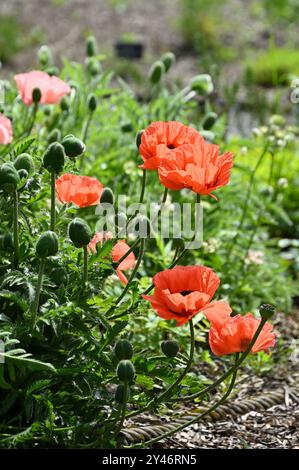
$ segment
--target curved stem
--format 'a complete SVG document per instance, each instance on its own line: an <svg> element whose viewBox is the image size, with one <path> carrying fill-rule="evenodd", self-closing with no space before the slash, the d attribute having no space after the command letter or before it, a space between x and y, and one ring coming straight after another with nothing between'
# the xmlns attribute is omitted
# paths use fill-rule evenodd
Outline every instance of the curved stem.
<svg viewBox="0 0 299 470"><path fill-rule="evenodd" d="M51 174L51 212L50 229L51 231L55 231L56 219L56 214L55 195L56 197L55 189L56 175L53 171Z"/></svg>
<svg viewBox="0 0 299 470"><path fill-rule="evenodd" d="M40 262L38 277L37 287L36 288L35 297L32 309L32 330L34 330L36 324L37 316L39 305L40 296L43 280L43 276L45 267L46 259L41 259Z"/></svg>
<svg viewBox="0 0 299 470"><path fill-rule="evenodd" d="M84 286L85 286L88 280L88 250L87 246L84 246L83 249L83 282Z"/></svg>
<svg viewBox="0 0 299 470"><path fill-rule="evenodd" d="M16 189L13 194L13 223L14 243L14 258L13 263L14 261L14 267L16 268L18 267L19 259L19 229L18 225L19 209L19 203L18 192Z"/></svg>
<svg viewBox="0 0 299 470"><path fill-rule="evenodd" d="M31 121L28 128L26 132L26 136L28 136L30 135L32 130L35 123L37 113L38 109L38 103L34 103L33 111L31 119Z"/></svg>
<svg viewBox="0 0 299 470"><path fill-rule="evenodd" d="M85 144L85 142L87 138L89 127L92 120L93 113L91 112L90 111L87 119L83 127L82 132L82 140Z"/></svg>
<svg viewBox="0 0 299 470"><path fill-rule="evenodd" d="M125 382L124 385L124 391L125 399L123 404L122 404L120 416L120 421L115 434L117 438L119 434L120 433L124 423L125 419L126 412L127 406L128 387L128 382Z"/></svg>

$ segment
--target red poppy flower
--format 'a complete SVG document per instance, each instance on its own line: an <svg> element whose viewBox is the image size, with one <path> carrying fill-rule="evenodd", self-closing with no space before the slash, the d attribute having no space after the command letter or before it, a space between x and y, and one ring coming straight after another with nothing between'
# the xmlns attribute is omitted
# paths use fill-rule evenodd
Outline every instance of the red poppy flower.
<svg viewBox="0 0 299 470"><path fill-rule="evenodd" d="M198 131L179 122L162 122L158 121L150 124L142 134L140 147L138 148L144 162L141 168L152 170L157 170L160 164L160 158L164 155L166 151L175 159L176 153L179 148L182 152L187 144L188 145L203 142L203 138Z"/></svg>
<svg viewBox="0 0 299 470"><path fill-rule="evenodd" d="M168 320L175 319L178 326L182 325L187 322L195 315L200 312L207 313L205 311L230 315L231 311L230 306L226 303L219 301L210 302L219 285L220 281L215 272L210 268L203 266L176 266L175 268L163 271L156 274L153 278L153 283L155 287L153 295L149 296L144 296L145 300L149 300L156 313L162 318Z"/></svg>
<svg viewBox="0 0 299 470"><path fill-rule="evenodd" d="M41 97L40 104L57 104L63 96L71 92L71 88L64 81L57 77L48 75L46 72L40 71L32 71L27 73L22 73L15 76L16 82L20 96L25 105L29 106L33 103L32 94L33 90L37 88L41 91Z"/></svg>
<svg viewBox="0 0 299 470"><path fill-rule="evenodd" d="M108 231L106 231L101 232L97 232L92 239L88 245L89 250L93 253L95 254L97 252L97 248L96 247L99 242L101 246L102 245L107 241L113 238L113 236L112 232Z"/></svg>
<svg viewBox="0 0 299 470"><path fill-rule="evenodd" d="M224 315L223 314L221 319L216 313L206 317L211 321L211 326L209 334L209 342L211 349L215 355L221 356L238 352L244 352L247 348L255 333L259 325L261 320L256 319L251 313L246 314L245 316L239 315L232 317ZM273 327L270 323L266 322L251 351L253 353L263 350L267 352L269 348L275 345L276 334L272 332Z"/></svg>
<svg viewBox="0 0 299 470"><path fill-rule="evenodd" d="M72 203L79 207L86 207L98 204L103 190L103 186L96 178L84 176L80 176L72 174L64 174L56 180L56 185L55 185L58 198L62 203L68 204Z"/></svg>
<svg viewBox="0 0 299 470"><path fill-rule="evenodd" d="M126 285L128 282L128 280L122 271L133 268L134 267L136 262L136 258L133 252L131 252L118 266L116 270L116 272L118 276L122 283ZM131 247L123 240L118 242L114 245L114 246L112 250L112 257L113 261L117 263L128 251Z"/></svg>
<svg viewBox="0 0 299 470"><path fill-rule="evenodd" d="M165 150L165 154L160 156L158 172L161 183L167 188L176 190L186 188L190 189L195 192L202 195L210 195L215 198L211 192L229 183L230 171L233 165L233 155L230 151L219 156L219 146L205 142L203 139L194 145L188 145L183 149L178 149L175 156Z"/></svg>
<svg viewBox="0 0 299 470"><path fill-rule="evenodd" d="M0 114L0 144L4 144L5 145L11 143L13 138L13 134L11 122L7 117L2 114Z"/></svg>

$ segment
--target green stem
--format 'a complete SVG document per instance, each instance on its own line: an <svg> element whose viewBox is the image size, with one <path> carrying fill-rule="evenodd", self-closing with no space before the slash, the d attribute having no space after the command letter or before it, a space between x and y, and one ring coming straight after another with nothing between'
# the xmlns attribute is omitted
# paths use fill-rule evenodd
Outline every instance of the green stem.
<svg viewBox="0 0 299 470"><path fill-rule="evenodd" d="M87 246L84 246L83 249L83 281L84 287L87 283L88 279L88 250Z"/></svg>
<svg viewBox="0 0 299 470"><path fill-rule="evenodd" d="M43 280L43 276L45 267L46 259L41 259L40 262L38 276L38 280L36 289L35 293L35 297L32 309L32 330L34 330L36 324L37 316L39 305L40 296Z"/></svg>
<svg viewBox="0 0 299 470"><path fill-rule="evenodd" d="M82 140L85 144L85 142L87 138L89 127L92 120L93 113L91 112L90 111L87 119L83 127L82 132Z"/></svg>
<svg viewBox="0 0 299 470"><path fill-rule="evenodd" d="M121 407L120 417L120 421L115 434L116 434L117 438L122 429L125 419L126 412L127 408L127 403L128 387L129 387L127 382L124 383L125 391L124 389L125 398L124 402Z"/></svg>
<svg viewBox="0 0 299 470"><path fill-rule="evenodd" d="M14 267L16 268L18 267L19 259L19 229L18 225L19 211L19 203L18 192L16 189L13 194L13 223L14 243Z"/></svg>
<svg viewBox="0 0 299 470"><path fill-rule="evenodd" d="M139 200L139 204L142 204L144 199L146 184L146 170L143 170L143 175L142 180L141 191ZM129 224L137 215L139 211L137 210L136 212L129 217L126 224L126 228L127 228Z"/></svg>
<svg viewBox="0 0 299 470"><path fill-rule="evenodd" d="M33 111L31 119L31 121L28 128L26 132L26 136L28 136L30 135L32 130L35 123L37 113L38 109L38 103L34 103Z"/></svg>
<svg viewBox="0 0 299 470"><path fill-rule="evenodd" d="M50 229L51 231L55 231L56 219L56 206L55 202L56 192L55 188L56 176L55 172L52 172L51 175L51 212Z"/></svg>

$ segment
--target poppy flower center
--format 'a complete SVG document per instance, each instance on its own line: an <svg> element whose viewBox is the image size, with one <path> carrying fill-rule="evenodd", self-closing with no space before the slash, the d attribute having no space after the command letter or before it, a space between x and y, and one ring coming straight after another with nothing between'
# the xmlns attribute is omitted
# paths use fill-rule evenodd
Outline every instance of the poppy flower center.
<svg viewBox="0 0 299 470"><path fill-rule="evenodd" d="M168 143L167 148L171 150L176 148L173 144L169 144Z"/></svg>
<svg viewBox="0 0 299 470"><path fill-rule="evenodd" d="M242 338L240 342L240 347L241 351L245 351L248 347L250 343L250 339L248 338Z"/></svg>
<svg viewBox="0 0 299 470"><path fill-rule="evenodd" d="M186 296L190 294L191 293L193 292L190 290L184 290L179 293L183 296Z"/></svg>

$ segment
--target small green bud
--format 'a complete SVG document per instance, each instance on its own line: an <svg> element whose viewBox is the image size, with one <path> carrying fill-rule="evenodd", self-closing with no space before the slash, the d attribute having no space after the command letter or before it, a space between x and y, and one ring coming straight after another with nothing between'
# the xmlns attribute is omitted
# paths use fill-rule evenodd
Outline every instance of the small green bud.
<svg viewBox="0 0 299 470"><path fill-rule="evenodd" d="M208 130L210 130L214 125L217 120L218 117L216 113L212 112L208 112L204 117L202 124L203 129Z"/></svg>
<svg viewBox="0 0 299 470"><path fill-rule="evenodd" d="M39 103L41 99L41 90L38 88L34 88L32 92L32 99L35 104Z"/></svg>
<svg viewBox="0 0 299 470"><path fill-rule="evenodd" d="M18 173L15 167L12 163L8 162L0 166L0 190L2 190L9 193L14 191L18 188L17 187L20 182L20 178Z"/></svg>
<svg viewBox="0 0 299 470"><path fill-rule="evenodd" d="M121 129L123 133L128 133L133 131L133 128L132 123L128 122L126 123L125 123L121 125Z"/></svg>
<svg viewBox="0 0 299 470"><path fill-rule="evenodd" d="M18 156L14 162L14 165L17 170L25 169L28 173L29 175L34 168L34 163L32 158L31 155L27 154L28 153L23 153Z"/></svg>
<svg viewBox="0 0 299 470"><path fill-rule="evenodd" d="M45 66L52 62L52 54L50 48L46 45L42 45L44 46L41 46L37 53L38 57L38 59L41 65Z"/></svg>
<svg viewBox="0 0 299 470"><path fill-rule="evenodd" d="M65 162L65 152L63 147L60 143L56 142L52 142L49 146L44 154L43 159L43 164L44 166L49 172L59 174L57 173L61 172L64 166Z"/></svg>
<svg viewBox="0 0 299 470"><path fill-rule="evenodd" d="M92 112L94 112L96 110L97 106L97 100L95 96L96 95L90 94L88 97L87 102L89 111Z"/></svg>
<svg viewBox="0 0 299 470"><path fill-rule="evenodd" d="M9 233L5 233L7 234L1 235L0 239L0 243L1 249L7 252L11 253L14 251L14 247L13 236Z"/></svg>
<svg viewBox="0 0 299 470"><path fill-rule="evenodd" d="M139 131L138 130L136 137L136 145L139 150L140 144L141 146L142 135L144 131L144 129L143 129Z"/></svg>
<svg viewBox="0 0 299 470"><path fill-rule="evenodd" d="M20 179L27 179L29 175L27 171L28 170L23 169L19 169L21 170L18 170L18 172Z"/></svg>
<svg viewBox="0 0 299 470"><path fill-rule="evenodd" d="M61 139L61 131L58 129L56 128L52 130L48 136L48 140L47 138L48 144L50 144L54 142L59 142Z"/></svg>
<svg viewBox="0 0 299 470"><path fill-rule="evenodd" d="M79 218L74 218L70 223L68 229L69 237L73 243L77 248L80 248L88 245L92 238L92 232L89 226L83 219Z"/></svg>
<svg viewBox="0 0 299 470"><path fill-rule="evenodd" d="M126 404L130 397L130 391L129 387L128 387L123 384L119 384L115 392L115 401L120 404Z"/></svg>
<svg viewBox="0 0 299 470"><path fill-rule="evenodd" d="M69 284L68 283L68 274L65 268L64 268L61 267L53 269L53 270L50 275L51 280L58 286L65 285Z"/></svg>
<svg viewBox="0 0 299 470"><path fill-rule="evenodd" d="M274 306L269 304L262 304L259 309L260 314L262 319L268 320L268 319L272 318L275 313L275 309L276 310Z"/></svg>
<svg viewBox="0 0 299 470"><path fill-rule="evenodd" d="M114 349L114 353L118 360L131 359L133 355L133 349L132 345L128 340L124 339L119 339L115 345Z"/></svg>
<svg viewBox="0 0 299 470"><path fill-rule="evenodd" d="M281 115L275 114L270 117L269 122L272 125L276 125L274 126L283 127L286 123L286 119Z"/></svg>
<svg viewBox="0 0 299 470"><path fill-rule="evenodd" d="M165 356L170 357L174 357L178 354L180 347L178 342L174 340L166 340L161 343L161 349Z"/></svg>
<svg viewBox="0 0 299 470"><path fill-rule="evenodd" d="M95 56L97 52L97 47L96 40L94 36L91 35L87 37L86 42L86 55L89 57Z"/></svg>
<svg viewBox="0 0 299 470"><path fill-rule="evenodd" d="M195 77L191 80L191 89L196 92L200 95L206 95L211 94L214 88L211 76L208 74L202 74Z"/></svg>
<svg viewBox="0 0 299 470"><path fill-rule="evenodd" d="M149 72L149 77L150 81L153 85L157 84L161 81L162 77L165 72L165 67L162 61L157 61L152 64L152 65Z"/></svg>
<svg viewBox="0 0 299 470"><path fill-rule="evenodd" d="M50 66L45 69L45 72L49 74L47 75L54 76L58 76L59 74L59 69L55 66Z"/></svg>
<svg viewBox="0 0 299 470"><path fill-rule="evenodd" d="M166 53L162 55L161 60L163 62L165 69L166 74L174 64L176 60L176 59L175 55L171 52L166 52Z"/></svg>
<svg viewBox="0 0 299 470"><path fill-rule="evenodd" d="M56 255L58 251L58 240L57 235L54 233L56 232L48 231L43 234L42 234L37 242L36 247L36 255L40 258L45 258L47 257Z"/></svg>
<svg viewBox="0 0 299 470"><path fill-rule="evenodd" d="M100 63L96 59L95 57L88 57L86 61L86 65L88 73L93 76L97 76L101 71Z"/></svg>
<svg viewBox="0 0 299 470"><path fill-rule="evenodd" d="M135 370L133 365L131 361L127 360L121 360L118 365L117 368L117 375L120 381L123 382L132 382L135 376Z"/></svg>
<svg viewBox="0 0 299 470"><path fill-rule="evenodd" d="M81 155L81 154L85 152L86 148L85 145L81 140L70 134L64 137L61 143L64 148L66 155L70 158L74 158Z"/></svg>
<svg viewBox="0 0 299 470"><path fill-rule="evenodd" d="M100 198L100 204L109 204L113 205L114 203L114 196L113 192L110 188L106 187L103 191Z"/></svg>
<svg viewBox="0 0 299 470"><path fill-rule="evenodd" d="M62 111L67 112L69 111L70 107L70 98L67 96L63 96L61 99L60 103L60 107Z"/></svg>

